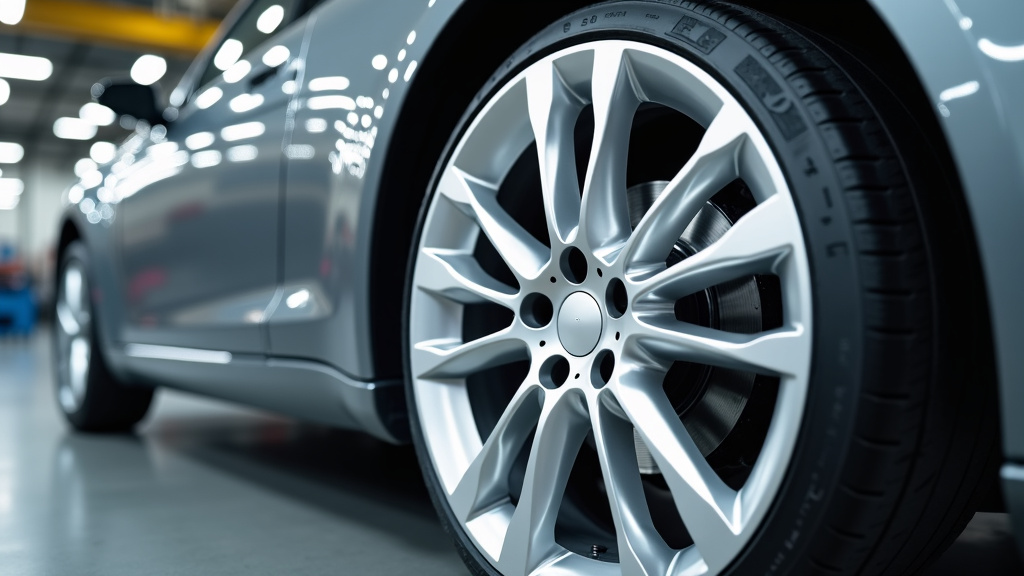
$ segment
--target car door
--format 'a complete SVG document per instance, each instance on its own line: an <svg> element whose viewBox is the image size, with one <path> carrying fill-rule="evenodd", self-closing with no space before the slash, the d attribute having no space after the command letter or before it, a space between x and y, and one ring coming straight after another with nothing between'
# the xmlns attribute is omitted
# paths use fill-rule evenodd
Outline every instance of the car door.
<svg viewBox="0 0 1024 576"><path fill-rule="evenodd" d="M260 325L277 288L279 255L278 246L283 141L285 137L286 112L300 63L304 20L294 21L300 2L287 0L256 0L248 6L211 55L185 104L180 107L178 117L164 127L153 127L129 162L117 184L122 196L122 230L123 286L127 301L125 341L260 354L265 348Z"/></svg>

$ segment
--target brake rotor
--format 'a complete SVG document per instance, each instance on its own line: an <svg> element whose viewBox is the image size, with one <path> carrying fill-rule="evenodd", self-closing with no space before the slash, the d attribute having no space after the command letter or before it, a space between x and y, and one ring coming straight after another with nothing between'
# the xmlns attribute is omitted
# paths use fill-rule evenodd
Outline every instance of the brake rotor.
<svg viewBox="0 0 1024 576"><path fill-rule="evenodd" d="M736 426L750 397L756 375L753 373L676 361L665 376L664 389L677 414L703 456L707 457L717 449ZM762 329L762 305L756 279L752 277L714 286L681 299L676 304L676 316L681 321L734 333L756 333ZM685 259L710 246L728 231L734 223L719 206L710 200L681 234L666 262L670 266ZM631 186L627 191L627 202L631 223L634 229L670 182L654 181ZM641 474L659 474L658 468L649 450L634 430L634 441Z"/></svg>

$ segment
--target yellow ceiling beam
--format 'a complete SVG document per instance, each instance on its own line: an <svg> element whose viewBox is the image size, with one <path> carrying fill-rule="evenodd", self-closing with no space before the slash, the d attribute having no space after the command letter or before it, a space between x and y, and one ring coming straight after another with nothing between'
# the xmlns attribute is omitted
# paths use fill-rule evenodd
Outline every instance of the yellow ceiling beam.
<svg viewBox="0 0 1024 576"><path fill-rule="evenodd" d="M76 0L27 0L23 19L17 27L28 31L74 38L82 41L102 43L148 50L177 52L186 55L194 55L202 49L214 34L220 22L207 20L198 21L182 16L165 16L147 10L127 6Z"/></svg>

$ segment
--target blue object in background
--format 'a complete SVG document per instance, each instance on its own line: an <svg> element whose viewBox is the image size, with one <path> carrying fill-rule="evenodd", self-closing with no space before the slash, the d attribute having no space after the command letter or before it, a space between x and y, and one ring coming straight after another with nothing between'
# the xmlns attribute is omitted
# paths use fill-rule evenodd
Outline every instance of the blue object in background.
<svg viewBox="0 0 1024 576"><path fill-rule="evenodd" d="M34 328L36 317L36 306L27 272L17 257L14 247L10 245L0 245L0 336L11 335L29 335Z"/></svg>

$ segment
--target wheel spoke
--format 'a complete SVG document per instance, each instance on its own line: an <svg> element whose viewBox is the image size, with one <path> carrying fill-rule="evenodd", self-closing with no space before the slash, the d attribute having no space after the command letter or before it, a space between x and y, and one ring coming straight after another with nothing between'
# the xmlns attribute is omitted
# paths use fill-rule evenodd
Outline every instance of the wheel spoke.
<svg viewBox="0 0 1024 576"><path fill-rule="evenodd" d="M418 288L462 304L496 303L510 309L514 308L515 289L495 279L485 271L471 253L464 251L437 249L423 249L421 253L419 283Z"/></svg>
<svg viewBox="0 0 1024 576"><path fill-rule="evenodd" d="M552 62L545 62L530 69L526 78L530 121L534 133L538 155L545 212L552 245L569 243L579 224L581 203L576 171L574 133L577 118L584 104L566 85L557 67Z"/></svg>
<svg viewBox="0 0 1024 576"><path fill-rule="evenodd" d="M528 358L528 345L520 336L516 326L512 325L496 333L465 343L458 339L445 338L417 343L414 347L415 365L420 367L417 377L421 378L438 379L465 377L482 370L510 363L517 360Z"/></svg>
<svg viewBox="0 0 1024 576"><path fill-rule="evenodd" d="M595 50L592 86L592 99L595 122L594 137L583 192L581 224L591 246L598 253L607 253L619 247L629 236L631 228L626 201L626 169L632 120L640 101L636 94L629 62L622 48L618 46L607 46Z"/></svg>
<svg viewBox="0 0 1024 576"><path fill-rule="evenodd" d="M540 407L537 395L544 392L539 384L524 383L515 394L482 447L459 482L450 499L453 512L463 522L468 522L479 514L508 499L509 493L508 479L511 468L523 445L538 420Z"/></svg>
<svg viewBox="0 0 1024 576"><path fill-rule="evenodd" d="M475 220L508 266L519 278L534 279L550 257L550 250L537 240L507 213L498 203L496 187L473 177L453 166L446 171L438 190L463 212Z"/></svg>
<svg viewBox="0 0 1024 576"><path fill-rule="evenodd" d="M777 272L779 262L793 251L799 242L799 223L795 221L792 205L783 197L776 195L759 205L741 218L719 239L707 248L642 282L634 299L639 302L652 296L661 301L678 299L710 287L743 277Z"/></svg>
<svg viewBox="0 0 1024 576"><path fill-rule="evenodd" d="M534 437L524 478L522 492L505 534L498 564L502 573L510 576L530 574L539 565L559 554L563 549L555 543L554 532L555 522L570 472L578 451L586 435L588 428L577 393L546 392Z"/></svg>
<svg viewBox="0 0 1024 576"><path fill-rule="evenodd" d="M805 330L798 325L752 334L744 334L728 332L677 321L671 312L641 312L636 314L638 330L632 337L638 346L657 358L668 362L679 360L754 372L765 375L778 376L803 376L808 364L809 345Z"/></svg>
<svg viewBox="0 0 1024 576"><path fill-rule="evenodd" d="M731 560L740 544L737 537L742 532L739 495L722 481L703 457L663 392L659 375L649 372L636 370L624 373L614 385L613 389L620 406L637 430L654 457L673 496L679 513L703 559L713 572L719 571Z"/></svg>
<svg viewBox="0 0 1024 576"><path fill-rule="evenodd" d="M621 418L613 415L600 399L591 402L590 411L595 443L615 527L620 566L623 576L660 576L666 573L674 553L663 541L653 524L636 463L636 455L632 425Z"/></svg>
<svg viewBox="0 0 1024 576"><path fill-rule="evenodd" d="M750 130L746 114L735 108L739 105L727 105L720 110L706 131L696 152L673 179L644 216L633 233L624 251L625 268L664 261L683 231L712 196L739 176L738 158Z"/></svg>

